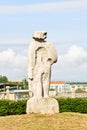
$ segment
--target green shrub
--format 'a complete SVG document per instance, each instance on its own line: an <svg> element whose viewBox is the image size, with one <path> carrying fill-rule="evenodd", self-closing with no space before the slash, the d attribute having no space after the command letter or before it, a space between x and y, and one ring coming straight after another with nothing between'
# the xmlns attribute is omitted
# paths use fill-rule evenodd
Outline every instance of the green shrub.
<svg viewBox="0 0 87 130"><path fill-rule="evenodd" d="M9 115L14 115L21 114L25 114L26 112L26 100L21 100L17 101L9 101Z"/></svg>
<svg viewBox="0 0 87 130"><path fill-rule="evenodd" d="M26 102L28 101L24 100L15 101L5 100L0 100L0 116L12 115L16 115L19 114L17 115L21 114L25 114L26 112Z"/></svg>
<svg viewBox="0 0 87 130"><path fill-rule="evenodd" d="M60 113L61 112L76 112L83 113L87 113L87 98L58 98L57 100L59 104ZM27 100L9 101L11 100L0 100L0 116L13 115L25 114L26 112L26 106Z"/></svg>
<svg viewBox="0 0 87 130"><path fill-rule="evenodd" d="M76 112L83 113L87 113L87 98L60 98L58 99L57 99L59 103L59 106L60 112Z"/></svg>
<svg viewBox="0 0 87 130"><path fill-rule="evenodd" d="M9 108L8 110L9 106L9 101L7 100L0 100L0 116L8 115L9 111Z"/></svg>
<svg viewBox="0 0 87 130"><path fill-rule="evenodd" d="M86 93L86 91L82 90L79 88L74 92L77 93Z"/></svg>

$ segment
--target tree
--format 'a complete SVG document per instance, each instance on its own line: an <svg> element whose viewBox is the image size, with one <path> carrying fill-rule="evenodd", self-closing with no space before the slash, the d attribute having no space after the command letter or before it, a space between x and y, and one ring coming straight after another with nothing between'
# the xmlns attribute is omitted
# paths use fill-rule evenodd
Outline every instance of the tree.
<svg viewBox="0 0 87 130"><path fill-rule="evenodd" d="M7 83L8 82L8 78L5 76L0 75L0 83Z"/></svg>
<svg viewBox="0 0 87 130"><path fill-rule="evenodd" d="M28 89L28 81L25 79L22 80L23 86L22 88L24 89Z"/></svg>

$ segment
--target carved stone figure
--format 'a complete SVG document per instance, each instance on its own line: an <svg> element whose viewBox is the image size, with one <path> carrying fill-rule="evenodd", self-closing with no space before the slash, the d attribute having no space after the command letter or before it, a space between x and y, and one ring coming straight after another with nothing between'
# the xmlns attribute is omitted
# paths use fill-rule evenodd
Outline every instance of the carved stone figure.
<svg viewBox="0 0 87 130"><path fill-rule="evenodd" d="M28 54L28 70L29 86L29 90L33 92L33 96L39 98L44 97L48 97L49 95L49 89L51 73L51 65L57 61L57 54L55 48L54 49L53 45L46 41L45 40L47 36L47 32L42 31L38 31L33 34L33 39L36 41L33 41L29 47Z"/></svg>
<svg viewBox="0 0 87 130"><path fill-rule="evenodd" d="M56 99L52 98L49 97L49 88L50 84L51 70L51 65L57 61L57 54L55 48L54 49L53 45L46 41L45 40L47 36L47 32L42 31L38 31L34 33L33 36L34 41L30 44L28 52L28 74L29 90L32 91L33 95L27 102L26 113L34 113L51 114L57 113L59 112L59 108L58 103Z"/></svg>

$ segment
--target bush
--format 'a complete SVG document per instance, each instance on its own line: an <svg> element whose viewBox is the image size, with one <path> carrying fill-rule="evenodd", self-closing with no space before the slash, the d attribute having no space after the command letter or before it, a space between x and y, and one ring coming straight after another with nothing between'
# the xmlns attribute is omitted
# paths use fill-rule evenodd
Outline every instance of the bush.
<svg viewBox="0 0 87 130"><path fill-rule="evenodd" d="M0 100L0 116L8 115L9 111L8 113L9 109L9 101L7 100Z"/></svg>
<svg viewBox="0 0 87 130"><path fill-rule="evenodd" d="M61 98L57 99L59 103L59 106L60 112L76 112L83 113L87 113L87 99L85 98Z"/></svg>
<svg viewBox="0 0 87 130"><path fill-rule="evenodd" d="M79 88L74 92L77 93L86 93L86 91L84 91Z"/></svg>
<svg viewBox="0 0 87 130"><path fill-rule="evenodd" d="M26 100L21 100L17 101L9 101L9 115L14 115L21 114L25 114L26 112Z"/></svg>
<svg viewBox="0 0 87 130"><path fill-rule="evenodd" d="M60 113L61 112L76 112L83 113L87 113L87 98L58 98L57 100L59 104ZM0 116L12 115L16 115L25 114L26 112L26 106L27 100L9 101L11 100L0 100Z"/></svg>
<svg viewBox="0 0 87 130"><path fill-rule="evenodd" d="M0 100L0 116L12 115L16 115L19 114L17 115L21 114L25 114L26 112L26 102L28 101L24 100L15 101L5 100Z"/></svg>

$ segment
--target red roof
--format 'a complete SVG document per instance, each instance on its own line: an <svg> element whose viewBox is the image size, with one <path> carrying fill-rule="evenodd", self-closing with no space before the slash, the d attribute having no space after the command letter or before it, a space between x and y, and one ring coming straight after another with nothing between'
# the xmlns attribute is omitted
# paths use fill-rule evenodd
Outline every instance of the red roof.
<svg viewBox="0 0 87 130"><path fill-rule="evenodd" d="M67 84L63 81L51 81L50 84Z"/></svg>

